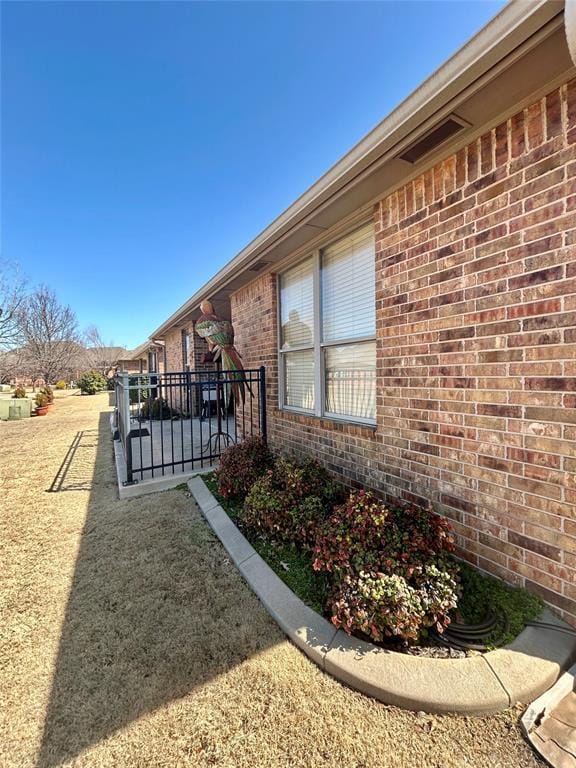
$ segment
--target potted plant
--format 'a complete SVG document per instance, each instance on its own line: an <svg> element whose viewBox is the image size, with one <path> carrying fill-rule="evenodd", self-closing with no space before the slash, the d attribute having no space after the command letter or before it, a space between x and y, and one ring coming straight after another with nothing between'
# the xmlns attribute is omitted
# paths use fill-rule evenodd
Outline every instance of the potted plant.
<svg viewBox="0 0 576 768"><path fill-rule="evenodd" d="M54 393L52 389L49 385L44 386L39 392L46 397L47 403L47 408L51 408L54 402Z"/></svg>
<svg viewBox="0 0 576 768"><path fill-rule="evenodd" d="M49 405L47 396L40 391L36 396L35 400L36 404L36 408L35 411L37 416L43 416L47 414L49 409Z"/></svg>
<svg viewBox="0 0 576 768"><path fill-rule="evenodd" d="M15 399L22 399L27 397L26 390L25 388L21 386L17 386L14 392L12 397Z"/></svg>

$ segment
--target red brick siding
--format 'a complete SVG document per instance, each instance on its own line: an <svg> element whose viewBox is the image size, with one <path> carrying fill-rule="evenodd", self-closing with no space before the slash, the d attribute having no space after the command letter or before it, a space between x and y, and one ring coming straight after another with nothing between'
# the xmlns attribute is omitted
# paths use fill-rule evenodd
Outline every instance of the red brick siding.
<svg viewBox="0 0 576 768"><path fill-rule="evenodd" d="M186 326L179 328L172 329L165 337L166 361L167 361L166 370L176 372L184 370L187 363L193 371L198 369L207 370L213 369L213 365L204 363L202 357L209 350L206 341L197 335L194 330L194 324L190 321ZM190 335L190 348L189 359L186 364L183 357L182 334L182 330L186 330Z"/></svg>
<svg viewBox="0 0 576 768"><path fill-rule="evenodd" d="M276 275L268 273L260 277L237 293L231 296L231 316L235 331L235 345L242 357L244 369L257 368L264 364L266 369L267 385L267 407L268 415L277 410L278 396L277 351ZM244 423L241 415L237 418L239 430L249 434L258 430L258 414L253 411L251 419L247 411L244 415ZM274 428L274 421L269 425Z"/></svg>
<svg viewBox="0 0 576 768"><path fill-rule="evenodd" d="M185 370L185 365L189 364L191 371L208 371L214 369L214 365L210 363L204 363L202 357L208 350L207 342L195 333L192 320L186 326L175 328L165 335L166 372L180 372ZM186 364L183 355L182 333L183 329L190 333L189 358ZM170 390L172 398L171 407L179 409L183 394L177 386ZM198 390L193 409L194 414L198 415L200 411L200 395Z"/></svg>
<svg viewBox="0 0 576 768"><path fill-rule="evenodd" d="M491 131L385 199L376 207L378 368L382 378L378 401L378 422L389 472L388 483L407 497L431 498L437 508L453 520L463 554L478 565L511 581L526 584L576 621L576 482L575 478L576 428L576 244L576 81L572 81Z"/></svg>
<svg viewBox="0 0 576 768"><path fill-rule="evenodd" d="M576 81L569 82L382 200L375 208L378 359L377 430L278 411L276 279L271 273L260 277L232 296L232 317L246 367L267 366L269 434L272 445L288 454L313 455L351 485L361 484L407 499L430 501L454 523L461 554L485 570L538 592L570 621L576 621L576 219Z"/></svg>
<svg viewBox="0 0 576 768"><path fill-rule="evenodd" d="M182 343L182 328L175 328L166 334L164 340L165 344L166 372L178 372L184 370L183 352ZM185 329L192 334L192 323Z"/></svg>

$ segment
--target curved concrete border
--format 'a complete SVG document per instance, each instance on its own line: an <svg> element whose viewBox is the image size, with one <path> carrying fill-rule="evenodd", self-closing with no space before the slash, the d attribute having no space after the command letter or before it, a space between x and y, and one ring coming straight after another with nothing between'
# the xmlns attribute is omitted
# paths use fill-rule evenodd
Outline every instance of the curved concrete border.
<svg viewBox="0 0 576 768"><path fill-rule="evenodd" d="M188 484L191 492L202 512L243 576L269 612L289 638L319 667L342 682L385 703L413 710L435 713L457 713L479 715L497 712L517 703L527 704L550 687L576 656L576 636L543 627L527 627L512 644L504 648L464 659L435 659L418 657L389 651L345 634L303 603L282 581L256 552L215 499L200 477L193 477ZM541 618L560 627L571 629L546 609Z"/></svg>

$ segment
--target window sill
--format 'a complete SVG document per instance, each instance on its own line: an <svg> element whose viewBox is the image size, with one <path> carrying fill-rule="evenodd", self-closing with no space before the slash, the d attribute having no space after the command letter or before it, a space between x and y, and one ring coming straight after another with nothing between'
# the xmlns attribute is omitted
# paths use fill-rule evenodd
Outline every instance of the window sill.
<svg viewBox="0 0 576 768"><path fill-rule="evenodd" d="M272 413L284 417L290 417L297 421L304 423L311 421L323 428L341 430L348 430L352 428L372 439L376 436L377 428L376 422L357 421L350 418L341 418L330 416L321 416L305 411L301 411L294 409L276 407Z"/></svg>

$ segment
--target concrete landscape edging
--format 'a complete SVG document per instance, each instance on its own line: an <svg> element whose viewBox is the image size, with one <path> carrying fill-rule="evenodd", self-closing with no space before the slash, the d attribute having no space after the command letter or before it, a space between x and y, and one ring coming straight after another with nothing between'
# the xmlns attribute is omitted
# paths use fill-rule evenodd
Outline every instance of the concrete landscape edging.
<svg viewBox="0 0 576 768"><path fill-rule="evenodd" d="M547 690L576 657L576 636L569 633L571 628L546 609L539 620L569 632L546 627L527 626L514 642L503 648L463 659L438 659L414 656L386 650L343 633L302 602L256 552L216 500L199 475L187 482L190 491L205 517L242 575L289 639L323 670L345 684L385 703L416 711L481 715L496 713L518 703L527 704Z"/></svg>

